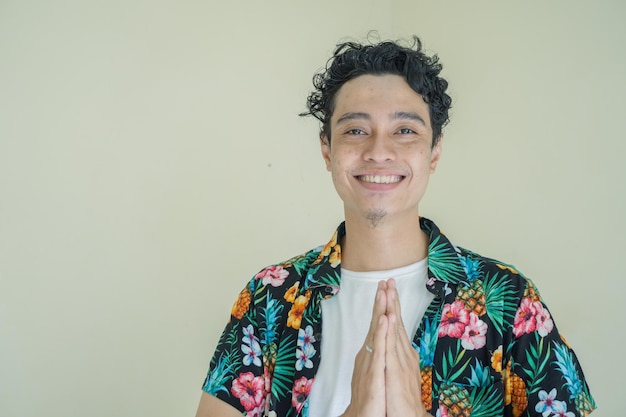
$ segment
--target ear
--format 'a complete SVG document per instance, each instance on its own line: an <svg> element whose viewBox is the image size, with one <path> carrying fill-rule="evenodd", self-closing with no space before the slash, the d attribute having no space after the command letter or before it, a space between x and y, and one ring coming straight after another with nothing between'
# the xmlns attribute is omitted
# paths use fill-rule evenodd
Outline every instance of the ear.
<svg viewBox="0 0 626 417"><path fill-rule="evenodd" d="M430 172L433 173L437 170L436 169L437 165L440 159L442 150L443 134L441 134L438 139L437 144L432 148L431 153Z"/></svg>
<svg viewBox="0 0 626 417"><path fill-rule="evenodd" d="M331 171L331 150L330 141L325 134L321 133L320 136L320 140L321 150L322 156L325 162L327 171Z"/></svg>

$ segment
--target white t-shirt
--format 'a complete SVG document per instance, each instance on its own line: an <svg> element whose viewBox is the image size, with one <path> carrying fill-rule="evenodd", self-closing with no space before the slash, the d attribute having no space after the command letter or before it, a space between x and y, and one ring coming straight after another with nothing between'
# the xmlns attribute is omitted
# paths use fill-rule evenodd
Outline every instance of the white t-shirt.
<svg viewBox="0 0 626 417"><path fill-rule="evenodd" d="M322 318L321 361L309 399L309 417L332 417L341 415L350 403L351 393L351 382L356 354L363 344L369 328L375 296L379 281L395 278L398 289L403 322L410 339L414 335L425 311L435 296L426 289L427 275L427 258L411 265L387 271L357 272L341 269L341 281L339 294L322 301Z"/></svg>

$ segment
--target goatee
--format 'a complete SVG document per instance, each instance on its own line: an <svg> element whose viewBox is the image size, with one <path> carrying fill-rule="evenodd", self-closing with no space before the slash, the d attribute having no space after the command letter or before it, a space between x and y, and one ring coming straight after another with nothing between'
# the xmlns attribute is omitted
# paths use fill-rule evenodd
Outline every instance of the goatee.
<svg viewBox="0 0 626 417"><path fill-rule="evenodd" d="M379 209L373 209L368 212L366 217L368 221L369 221L373 228L376 228L386 216L387 214L385 210L381 208L377 208Z"/></svg>

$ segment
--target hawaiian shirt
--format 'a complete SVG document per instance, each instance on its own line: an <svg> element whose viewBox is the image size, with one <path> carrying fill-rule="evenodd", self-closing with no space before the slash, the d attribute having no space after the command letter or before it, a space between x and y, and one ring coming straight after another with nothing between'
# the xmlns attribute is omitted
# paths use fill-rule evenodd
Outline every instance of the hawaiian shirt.
<svg viewBox="0 0 626 417"><path fill-rule="evenodd" d="M588 415L595 407L578 360L568 343L559 333L551 315L533 282L511 266L453 245L431 220L420 218L421 229L431 237L428 249L428 289L435 294L412 341L420 357L422 402L430 413L439 417L456 416L476 417L515 416L571 417ZM309 395L323 353L320 349L322 330L321 301L337 294L340 288L341 241L346 231L342 222L328 244L279 264L267 267L254 276L242 291L233 306L230 319L219 341L202 390L234 406L248 416L307 416Z"/></svg>

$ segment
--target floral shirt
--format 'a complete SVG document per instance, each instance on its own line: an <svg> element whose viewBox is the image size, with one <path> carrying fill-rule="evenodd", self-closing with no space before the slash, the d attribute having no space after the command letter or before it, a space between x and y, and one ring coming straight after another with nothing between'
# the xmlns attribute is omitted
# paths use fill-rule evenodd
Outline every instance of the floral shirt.
<svg viewBox="0 0 626 417"><path fill-rule="evenodd" d="M421 229L430 236L428 252L428 289L435 294L413 339L413 345L420 355L422 401L429 412L439 417L456 416L476 417L515 416L571 417L588 415L595 407L578 360L568 344L559 333L547 308L533 283L511 266L452 245L431 220L420 218ZM279 264L264 269L252 278L233 305L231 318L220 339L202 390L234 406L248 416L307 416L309 395L323 353L320 349L322 329L321 301L338 293L340 286L341 241L346 227L341 224L328 244Z"/></svg>

